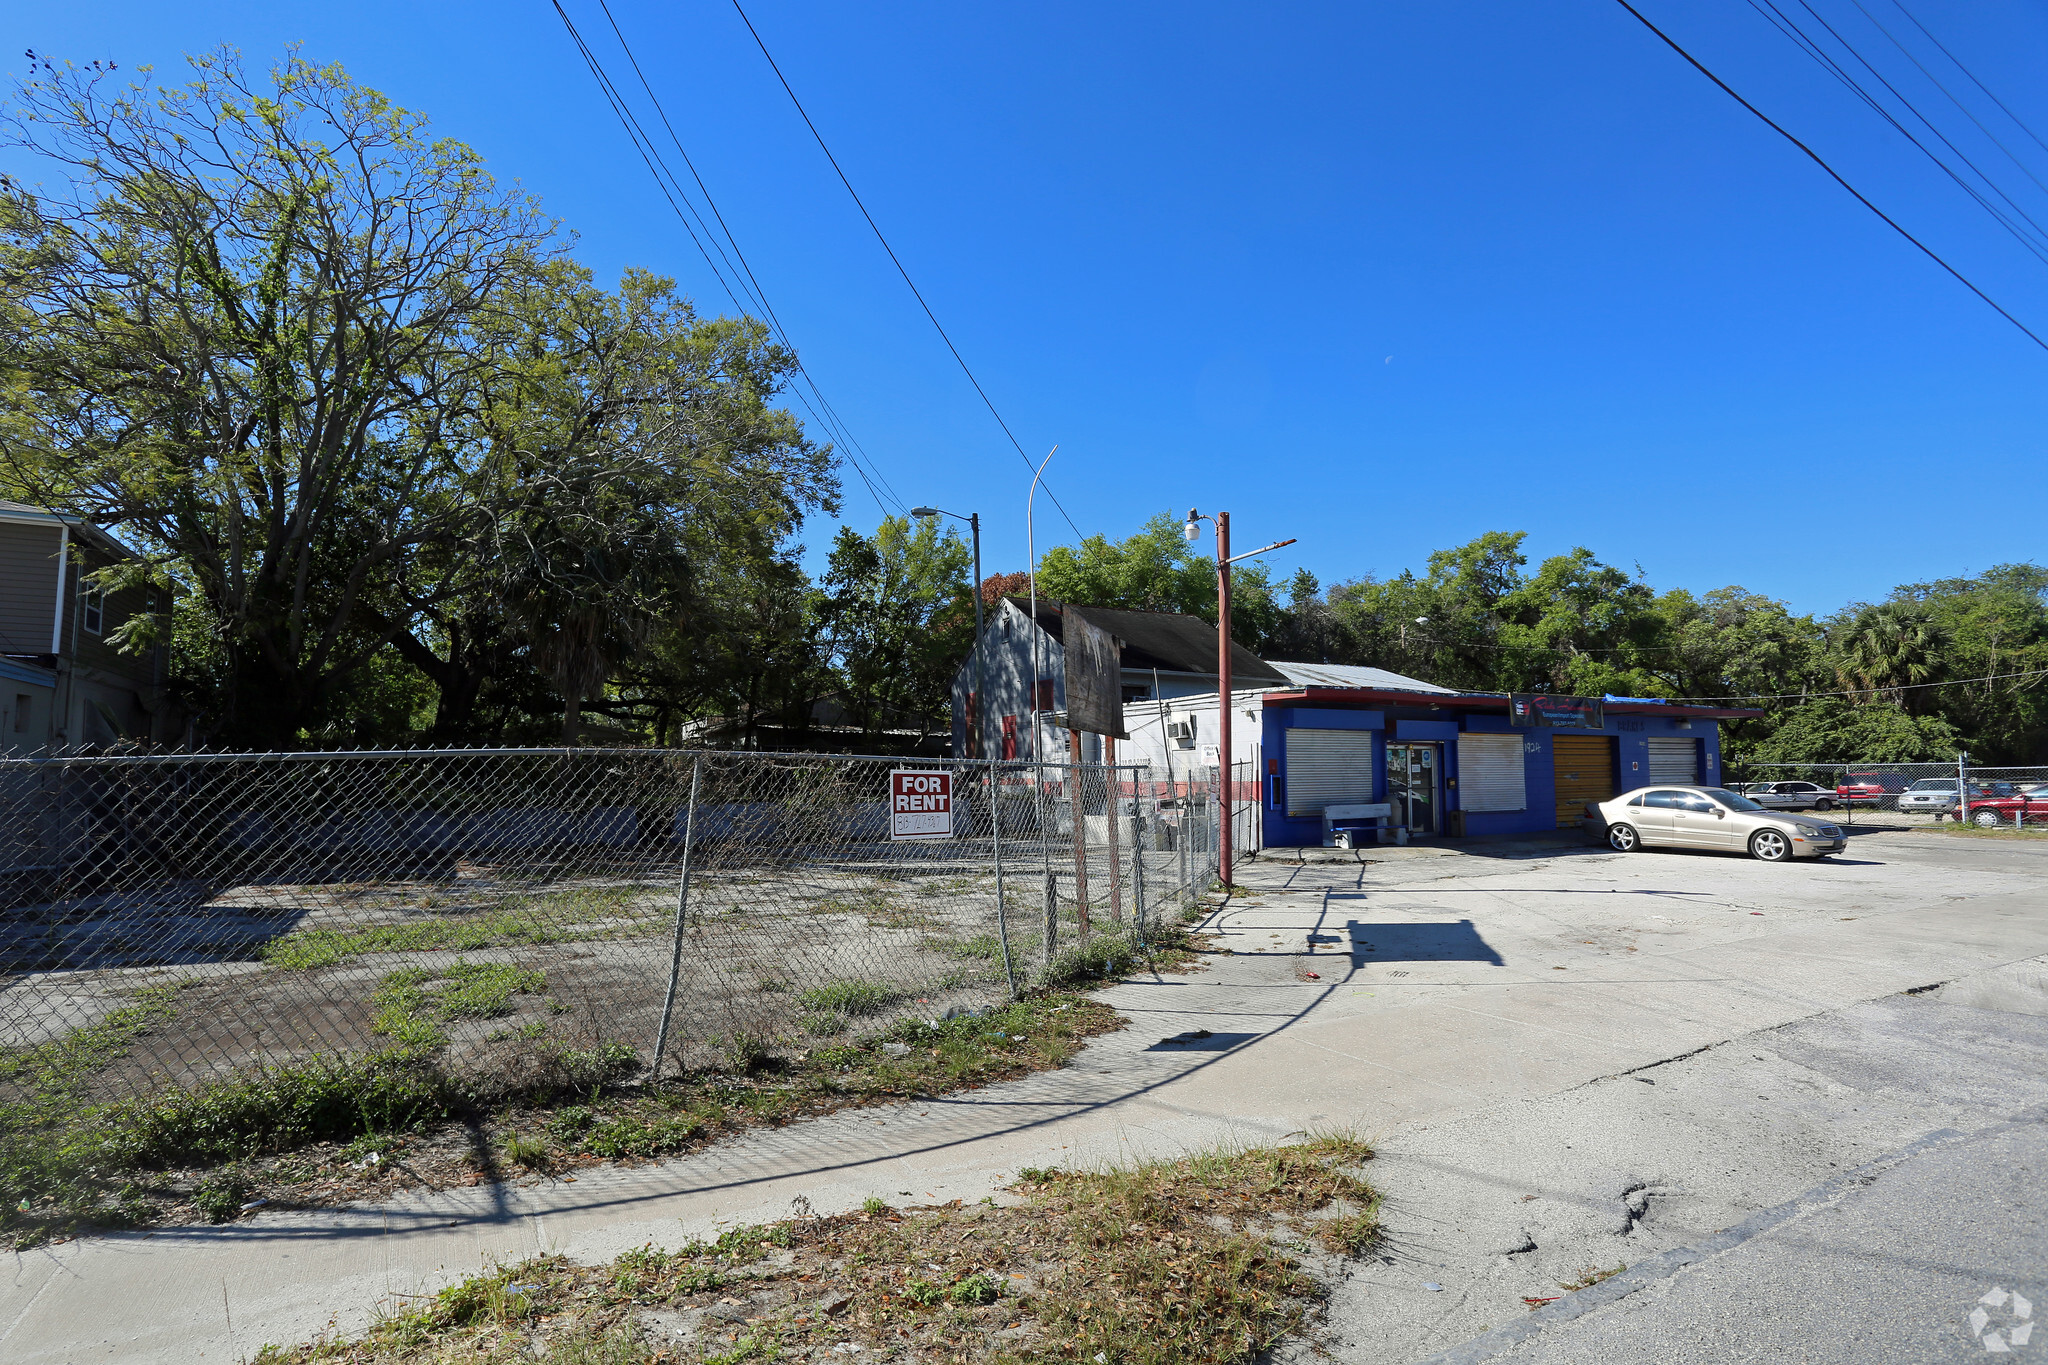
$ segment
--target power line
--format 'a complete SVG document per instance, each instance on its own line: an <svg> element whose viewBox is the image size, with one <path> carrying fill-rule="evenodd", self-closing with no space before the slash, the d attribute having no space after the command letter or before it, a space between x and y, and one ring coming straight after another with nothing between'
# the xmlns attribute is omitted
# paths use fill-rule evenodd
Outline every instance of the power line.
<svg viewBox="0 0 2048 1365"><path fill-rule="evenodd" d="M605 0L597 1L642 87L698 188L752 288L752 297L759 300L762 310L794 356L795 348L760 283L708 188L673 128L662 104L642 70L634 52ZM823 395L799 359L798 364L818 400L846 441L870 463L875 464ZM905 505L876 466L874 474L902 510Z"/></svg>
<svg viewBox="0 0 2048 1365"><path fill-rule="evenodd" d="M772 327L780 337L801 378L818 400L815 408L800 386L791 388L794 395L820 425L839 438L846 451L848 461L884 515L889 514L883 492L875 487L878 480L886 490L889 486L876 467L872 476L864 466L865 452L829 406L786 333L761 294L749 292L745 283L730 282L710 253L716 248L722 258L726 252L668 167L618 89L559 1L551 0L556 11L605 98L662 193L733 306L742 316L753 310L738 297L744 292L769 319ZM899 511L904 510L904 502L889 489L888 500L895 502ZM707 248L705 239L710 238L711 248ZM821 415L818 408L823 407L827 415Z"/></svg>
<svg viewBox="0 0 2048 1365"><path fill-rule="evenodd" d="M1836 42L1978 179L1984 182L2032 232L2031 237L1907 127L1772 0L1748 0L1754 8L1912 144L2036 257L2048 265L2048 233L1925 115L1806 0L1798 0L1802 6Z"/></svg>
<svg viewBox="0 0 2048 1365"><path fill-rule="evenodd" d="M1659 698L1654 700L1682 703L1708 703L1728 701L1797 699L1864 696L1900 691L1962 686L2002 680L2048 676L2048 668L1937 682L1851 689L1839 691L1806 691L1775 694L1744 694L1720 697L1703 697Z"/></svg>
<svg viewBox="0 0 2048 1365"><path fill-rule="evenodd" d="M1029 457L925 299L839 164L738 0L732 0L734 7L790 99L885 251L958 364L1027 467L1032 467ZM1083 534L1048 486L1045 490L1077 536Z"/></svg>
<svg viewBox="0 0 2048 1365"><path fill-rule="evenodd" d="M1894 5L1938 49L2024 132L2039 146L2048 152L2048 144L2023 121L1980 80L1905 7L1901 0L1893 0Z"/></svg>
<svg viewBox="0 0 2048 1365"><path fill-rule="evenodd" d="M1943 84L1914 53L1874 16L1861 0L1851 0L1860 13L1881 33L1959 110L2010 160L2044 193L2048 193L2048 184L2044 182L1976 116L1974 112ZM1950 55L1950 60L2002 109L2004 105L1974 76ZM1921 31L1947 55L1947 50L1926 31L1923 25ZM2024 124L2020 124L2022 131L2029 131ZM1901 8L1910 20L1912 15ZM1913 20L1917 27L1919 21Z"/></svg>
<svg viewBox="0 0 2048 1365"><path fill-rule="evenodd" d="M1615 1L1682 58L1743 107L1801 151L1855 199L2044 350L2048 352L2048 342L2034 332L1858 191L1813 150L1734 90L1653 23L1627 0Z"/></svg>

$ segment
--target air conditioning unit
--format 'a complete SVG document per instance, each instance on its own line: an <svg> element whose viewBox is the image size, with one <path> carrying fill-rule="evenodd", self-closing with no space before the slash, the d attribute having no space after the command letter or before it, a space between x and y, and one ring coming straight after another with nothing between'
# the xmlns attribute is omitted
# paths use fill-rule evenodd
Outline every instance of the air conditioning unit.
<svg viewBox="0 0 2048 1365"><path fill-rule="evenodd" d="M1192 741L1195 734L1195 721L1191 718L1179 720L1169 720L1165 728L1168 739L1179 741Z"/></svg>

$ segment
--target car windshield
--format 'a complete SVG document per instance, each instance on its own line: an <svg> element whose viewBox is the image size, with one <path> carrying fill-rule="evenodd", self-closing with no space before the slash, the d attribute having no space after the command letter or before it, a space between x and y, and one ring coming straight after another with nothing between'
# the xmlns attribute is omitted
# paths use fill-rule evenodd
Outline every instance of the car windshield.
<svg viewBox="0 0 2048 1365"><path fill-rule="evenodd" d="M1910 789L1914 791L1953 791L1955 787L1955 779L1922 779L1914 783Z"/></svg>
<svg viewBox="0 0 2048 1365"><path fill-rule="evenodd" d="M1704 789L1703 794L1719 802L1731 810L1742 812L1756 812L1765 809L1757 803L1735 792L1720 788Z"/></svg>

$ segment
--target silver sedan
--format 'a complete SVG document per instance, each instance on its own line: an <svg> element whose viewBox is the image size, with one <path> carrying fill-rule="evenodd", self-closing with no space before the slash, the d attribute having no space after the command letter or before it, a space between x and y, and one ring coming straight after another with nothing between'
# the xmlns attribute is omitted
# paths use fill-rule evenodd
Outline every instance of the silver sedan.
<svg viewBox="0 0 2048 1365"><path fill-rule="evenodd" d="M1745 852L1762 861L1775 862L1801 857L1819 857L1842 851L1846 841L1841 828L1823 819L1769 811L1744 796L1722 788L1695 786L1659 786L1640 789L1600 803L1588 803L1583 823L1587 831L1621 853L1645 847L1677 847Z"/></svg>

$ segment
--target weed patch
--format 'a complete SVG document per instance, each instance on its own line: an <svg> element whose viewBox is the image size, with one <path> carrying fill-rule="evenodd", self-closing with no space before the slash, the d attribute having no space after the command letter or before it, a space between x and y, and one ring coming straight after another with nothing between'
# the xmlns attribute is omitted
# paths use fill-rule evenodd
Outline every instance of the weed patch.
<svg viewBox="0 0 2048 1365"><path fill-rule="evenodd" d="M232 1166L243 1196L283 1209L413 1187L479 1183L494 1149L507 1170L560 1173L600 1161L653 1159L692 1149L723 1135L857 1105L958 1090L1062 1065L1092 1036L1122 1025L1114 1010L1081 996L1037 996L976 1017L900 1023L872 1037L778 1059L744 1035L728 1044L734 1066L621 1093L616 1085L641 1066L636 1050L617 1042L580 1050L542 1045L507 1089L485 1091L446 1072L437 1056L445 1023L505 1009L514 995L541 990L540 974L499 964L458 964L441 972L409 967L380 981L376 1008L392 1045L380 1053L269 1066L191 1091L169 1091L149 1100L94 1104L84 1096L88 1081L175 1007L175 992L159 991L60 1042L0 1055L15 1096L0 1105L0 1240L25 1245L87 1225L118 1226L215 1215L228 1201L201 1195L201 1186Z"/></svg>
<svg viewBox="0 0 2048 1365"><path fill-rule="evenodd" d="M1126 1365L1238 1365L1310 1326L1323 1296L1317 1268L1298 1247L1304 1235L1345 1256L1371 1245L1349 1231L1332 1247L1322 1230L1346 1217L1368 1218L1379 1196L1357 1169L1371 1151L1349 1139L1326 1137L1295 1147L1218 1153L1087 1175L1041 1171L1018 1206L950 1205L893 1211L873 1200L859 1212L731 1229L712 1242L632 1251L606 1266L584 1267L550 1256L453 1285L409 1315L385 1320L358 1340L325 1342L265 1355L270 1365L333 1361L362 1365L428 1360L473 1365L521 1358L725 1362L834 1358L832 1348L851 1344L876 1358L934 1360L980 1365L1104 1359ZM650 1348L639 1327L645 1311L682 1312L697 1324L695 1340L664 1344L656 1357L617 1353Z"/></svg>
<svg viewBox="0 0 2048 1365"><path fill-rule="evenodd" d="M806 1009L816 1012L832 1012L854 1016L878 1013L902 997L900 991L887 985L859 980L845 980L801 992L797 998Z"/></svg>

